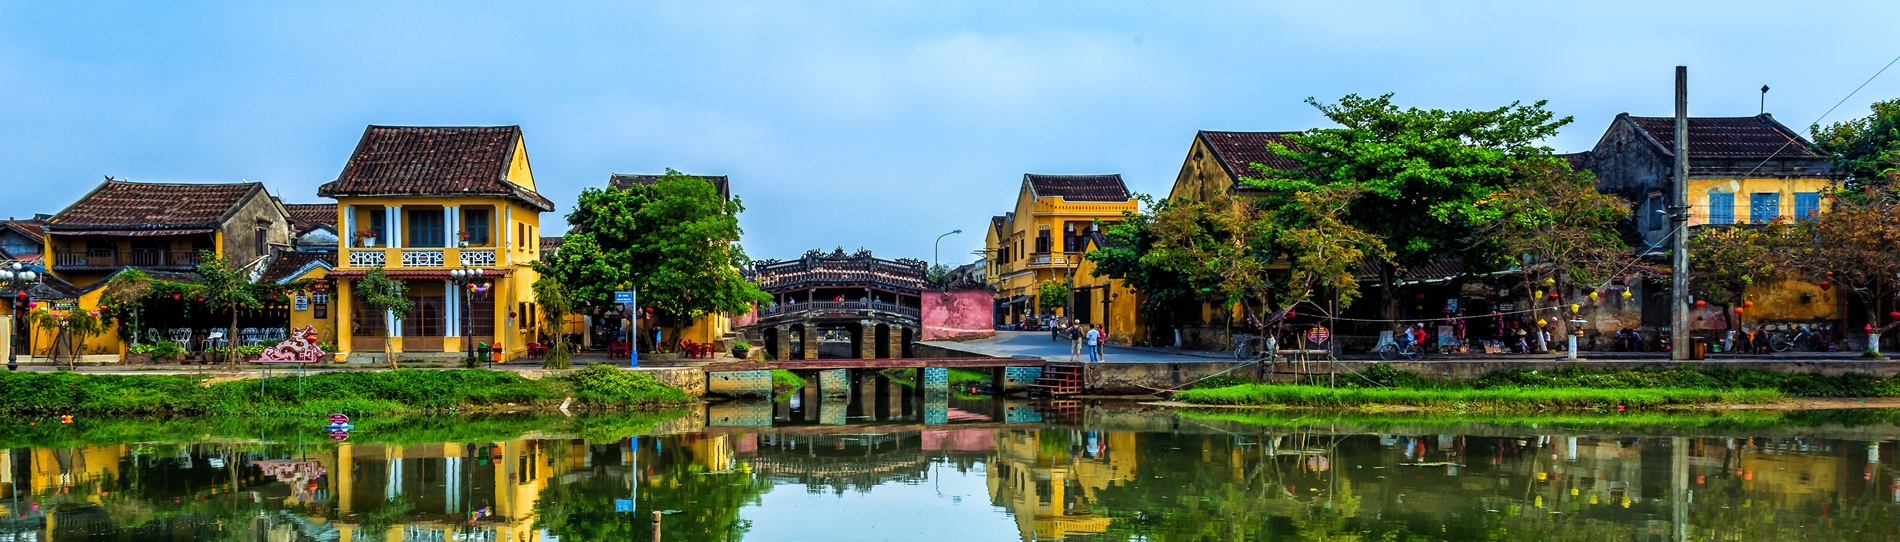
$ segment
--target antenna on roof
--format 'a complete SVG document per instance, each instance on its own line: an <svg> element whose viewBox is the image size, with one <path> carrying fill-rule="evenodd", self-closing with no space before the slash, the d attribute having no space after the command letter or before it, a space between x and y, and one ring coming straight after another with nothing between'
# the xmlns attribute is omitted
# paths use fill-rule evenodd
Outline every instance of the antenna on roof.
<svg viewBox="0 0 1900 542"><path fill-rule="evenodd" d="M1765 96L1771 88L1767 85L1763 85L1760 90L1761 94L1760 103L1760 110L1757 114L1765 114Z"/></svg>

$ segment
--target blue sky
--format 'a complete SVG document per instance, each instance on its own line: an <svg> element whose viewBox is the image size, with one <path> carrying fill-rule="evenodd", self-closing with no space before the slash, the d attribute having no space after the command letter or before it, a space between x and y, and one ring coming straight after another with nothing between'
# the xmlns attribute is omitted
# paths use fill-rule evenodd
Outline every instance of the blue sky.
<svg viewBox="0 0 1900 542"><path fill-rule="evenodd" d="M1802 130L1900 52L1891 27L1900 15L1895 2L1260 2L760 2L493 3L471 2L127 3L0 1L0 144L8 165L0 186L0 217L56 212L107 175L144 181L263 181L287 202L314 202L316 185L336 177L365 124L523 125L540 190L566 210L583 187L604 185L610 172L728 174L745 204L746 249L755 258L795 256L808 248L869 248L884 256L929 258L937 234L962 228L942 243L945 262L971 260L989 216L1009 210L1023 173L1120 173L1137 192L1166 194L1196 130L1298 130L1324 122L1302 99L1392 92L1403 105L1475 109L1541 99L1578 121L1549 145L1566 152L1590 147L1615 114L1670 115L1673 65L1690 65L1692 115L1755 115L1760 85L1769 84L1768 112ZM1900 97L1900 68L1881 76L1824 121L1862 116L1873 100Z"/></svg>

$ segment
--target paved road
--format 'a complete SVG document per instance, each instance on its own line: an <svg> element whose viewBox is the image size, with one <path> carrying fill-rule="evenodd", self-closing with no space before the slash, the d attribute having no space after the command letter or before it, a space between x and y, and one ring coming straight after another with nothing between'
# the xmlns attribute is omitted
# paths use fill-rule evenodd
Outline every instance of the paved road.
<svg viewBox="0 0 1900 542"><path fill-rule="evenodd" d="M1059 342L1052 341L1048 332L1033 332L999 331L994 338L959 342L945 341L926 341L922 343L944 348L975 352L987 355L1008 357L1020 355L1041 357L1047 360L1061 362L1070 360L1070 344L1067 340ZM1218 352L1188 352L1151 348L1125 347L1109 345L1104 352L1107 362L1183 362L1232 360ZM1084 355L1078 358L1082 361L1088 360Z"/></svg>

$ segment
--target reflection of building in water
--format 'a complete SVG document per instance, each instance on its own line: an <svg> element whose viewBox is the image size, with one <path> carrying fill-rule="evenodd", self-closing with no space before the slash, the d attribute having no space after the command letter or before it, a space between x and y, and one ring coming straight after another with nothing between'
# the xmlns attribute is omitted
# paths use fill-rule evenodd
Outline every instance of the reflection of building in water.
<svg viewBox="0 0 1900 542"><path fill-rule="evenodd" d="M949 461L961 470L981 460L993 443L992 430L934 430L926 432L871 434L821 434L769 433L745 438L756 442L756 450L745 458L757 472L780 482L794 482L804 485L809 492L817 493L827 488L840 495L847 490L863 493L878 485L891 482L914 483L926 480L931 466L938 461Z"/></svg>
<svg viewBox="0 0 1900 542"><path fill-rule="evenodd" d="M1089 512L1089 505L1096 500L1096 491L1134 479L1136 464L1136 434L1128 432L1091 432L1060 428L1034 431L1002 431L997 433L995 458L988 463L987 481L993 505L1008 508L1015 518L1023 540L1061 539L1074 534L1103 533L1108 527L1111 519Z"/></svg>

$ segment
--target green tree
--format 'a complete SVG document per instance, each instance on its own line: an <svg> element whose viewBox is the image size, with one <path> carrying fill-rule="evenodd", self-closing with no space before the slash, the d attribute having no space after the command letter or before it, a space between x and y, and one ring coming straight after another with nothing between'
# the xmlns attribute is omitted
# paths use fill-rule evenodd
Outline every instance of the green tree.
<svg viewBox="0 0 1900 542"><path fill-rule="evenodd" d="M1149 224L1155 239L1149 251L1141 257L1143 262L1163 271L1177 274L1183 282L1199 294L1200 301L1228 309L1244 304L1249 314L1263 309L1273 288L1267 273L1272 254L1267 226L1255 215L1252 201L1237 199L1223 193L1205 201L1180 200L1157 212Z"/></svg>
<svg viewBox="0 0 1900 542"><path fill-rule="evenodd" d="M1257 164L1252 166L1259 177L1241 179L1246 186L1265 191L1259 202L1266 209L1298 204L1294 195L1330 186L1349 186L1361 192L1345 210L1344 222L1378 236L1394 257L1381 265L1381 280L1387 318L1397 317L1393 282L1400 266L1424 265L1445 257L1465 256L1467 261L1492 261L1497 259L1467 241L1474 231L1500 217L1479 204L1504 191L1521 161L1547 159L1551 149L1538 144L1572 121L1545 110L1543 100L1527 106L1516 103L1490 110L1402 109L1392 103L1390 94L1370 99L1351 94L1332 105L1306 100L1340 127L1315 129L1286 137L1292 145L1270 144L1270 150L1301 165L1284 171Z"/></svg>
<svg viewBox="0 0 1900 542"><path fill-rule="evenodd" d="M570 346L562 330L568 316L573 313L573 307L569 300L564 286L553 277L544 275L535 281L532 286L543 316L542 323L545 333L553 338L553 344L544 358L544 368L559 369L569 368Z"/></svg>
<svg viewBox="0 0 1900 542"><path fill-rule="evenodd" d="M407 296L406 285L400 280L389 278L380 265L369 270L365 277L354 282L357 295L365 303L379 311L385 311L393 315L396 320L408 319L415 303ZM399 367L391 349L389 340L386 336L383 340L383 351L393 369Z"/></svg>
<svg viewBox="0 0 1900 542"><path fill-rule="evenodd" d="M1900 166L1900 100L1879 101L1871 105L1872 112L1869 116L1834 124L1824 128L1817 125L1810 128L1816 146L1833 159L1839 171L1847 175L1847 186L1851 191L1867 187L1884 187L1890 185L1896 176L1895 166Z"/></svg>
<svg viewBox="0 0 1900 542"><path fill-rule="evenodd" d="M1788 234L1790 240L1770 252L1773 261L1795 276L1816 282L1826 281L1859 299L1865 307L1867 322L1875 327L1867 339L1866 350L1870 353L1878 353L1878 336L1900 326L1900 318L1889 318L1883 326L1879 309L1882 301L1900 290L1900 219L1900 191L1868 187L1849 194L1830 193L1830 210L1793 224Z"/></svg>
<svg viewBox="0 0 1900 542"><path fill-rule="evenodd" d="M1531 157L1511 165L1514 170L1496 195L1480 202L1478 209L1494 218L1478 224L1471 243L1488 246L1494 267L1516 270L1536 318L1547 315L1539 309L1559 304L1555 299L1536 294L1546 290L1554 294L1562 285L1596 289L1632 261L1616 225L1629 216L1629 202L1615 196L1599 193L1593 173L1573 171L1563 160L1551 156ZM1537 335L1539 350L1548 349L1541 334Z"/></svg>
<svg viewBox="0 0 1900 542"><path fill-rule="evenodd" d="M565 236L561 250L545 264L537 263L537 269L567 287L570 301L576 308L605 309L612 306L612 292L635 288L643 308L651 308L662 323L680 326L711 312L741 313L771 298L739 272L749 260L737 242L742 234L736 217L744 208L737 196L728 201L720 196L711 182L670 170L652 185L636 184L625 190L591 188L584 190L568 220L575 228Z"/></svg>
<svg viewBox="0 0 1900 542"><path fill-rule="evenodd" d="M1690 280L1691 292L1704 299L1725 307L1731 307L1740 303L1748 287L1774 278L1780 272L1772 253L1784 236L1779 234L1786 226L1781 224L1773 224L1763 227L1741 226L1706 226L1694 229L1689 240L1691 269ZM1732 311L1723 311L1725 319L1734 328Z"/></svg>
<svg viewBox="0 0 1900 542"><path fill-rule="evenodd" d="M1189 311L1198 311L1197 291L1179 271L1165 267L1155 260L1143 258L1154 250L1157 238L1153 225L1154 218L1174 207L1176 202L1172 200L1154 200L1150 195L1136 195L1143 203L1144 212L1124 212L1122 219L1111 224L1100 224L1107 244L1087 253L1085 257L1096 263L1093 275L1121 280L1131 288L1141 293L1141 302L1137 309L1143 319L1157 329L1171 329L1175 322L1187 320Z"/></svg>
<svg viewBox="0 0 1900 542"><path fill-rule="evenodd" d="M240 311L262 307L258 290L246 273L220 255L210 251L201 251L194 275L198 283L198 293L207 308L216 311L226 311L230 313L230 321L226 339L231 346L235 347L237 343L237 319ZM231 370L236 370L238 356L232 347L226 352Z"/></svg>
<svg viewBox="0 0 1900 542"><path fill-rule="evenodd" d="M1037 291L1039 308L1043 313L1048 313L1058 308L1064 308L1068 306L1070 289L1066 283L1052 279L1039 282Z"/></svg>

